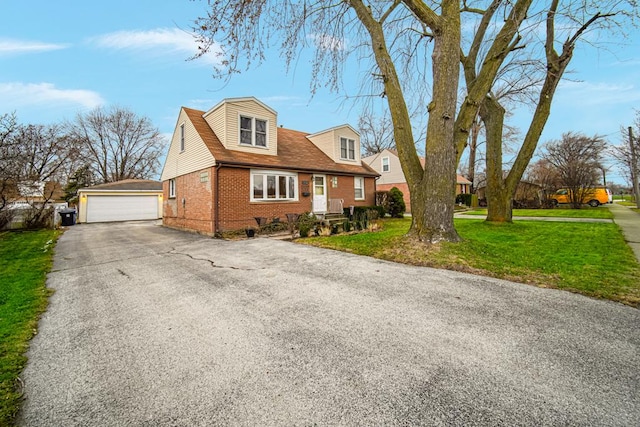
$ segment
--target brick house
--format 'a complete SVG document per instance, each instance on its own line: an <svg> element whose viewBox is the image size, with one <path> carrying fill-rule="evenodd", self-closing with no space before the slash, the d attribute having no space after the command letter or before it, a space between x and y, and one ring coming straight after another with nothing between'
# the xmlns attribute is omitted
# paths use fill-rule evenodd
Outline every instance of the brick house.
<svg viewBox="0 0 640 427"><path fill-rule="evenodd" d="M377 182L376 187L377 191L387 191L396 186L403 193L403 197L406 205L407 212L411 212L409 188L404 175L397 152L388 148L379 153L363 158L362 161L367 164L373 169L381 175ZM458 174L457 177L456 194L466 194L470 192L471 181ZM424 168L425 161L424 157L420 157L421 164Z"/></svg>
<svg viewBox="0 0 640 427"><path fill-rule="evenodd" d="M347 124L311 134L277 126L277 113L254 97L225 99L206 112L183 107L180 112L161 176L163 187L163 224L170 227L190 230L210 235L220 232L256 226L255 217L286 220L286 214L312 212L320 216L350 206L367 206L375 204L375 179L379 174L361 161L359 133Z"/></svg>

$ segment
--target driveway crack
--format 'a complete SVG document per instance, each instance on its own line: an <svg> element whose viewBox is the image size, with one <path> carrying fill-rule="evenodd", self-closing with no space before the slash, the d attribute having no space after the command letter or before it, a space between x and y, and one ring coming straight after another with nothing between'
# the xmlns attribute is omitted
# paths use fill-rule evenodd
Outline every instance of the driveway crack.
<svg viewBox="0 0 640 427"><path fill-rule="evenodd" d="M263 270L264 268L257 269L255 268L249 268L233 266L229 266L217 265L213 260L206 258L198 258L188 253L178 252L174 247L171 251L167 252L169 254L185 256L193 260L198 261L204 261L209 263L212 268L225 269L239 270L246 271L250 271Z"/></svg>

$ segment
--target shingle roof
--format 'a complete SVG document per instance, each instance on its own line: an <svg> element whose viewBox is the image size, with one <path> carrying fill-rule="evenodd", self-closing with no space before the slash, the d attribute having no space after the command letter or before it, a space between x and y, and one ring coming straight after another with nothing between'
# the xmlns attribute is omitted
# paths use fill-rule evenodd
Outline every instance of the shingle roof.
<svg viewBox="0 0 640 427"><path fill-rule="evenodd" d="M339 174L374 176L380 175L366 164L358 165L351 165L336 163L324 153L307 138L308 133L282 128L278 128L277 132L278 156L257 154L226 149L203 117L203 111L182 107L193 124L196 130L218 163L241 166L274 168L315 172L327 172Z"/></svg>
<svg viewBox="0 0 640 427"><path fill-rule="evenodd" d="M121 190L154 191L162 191L162 183L158 181L138 179L127 179L119 181L96 185L88 188L84 188L80 190Z"/></svg>

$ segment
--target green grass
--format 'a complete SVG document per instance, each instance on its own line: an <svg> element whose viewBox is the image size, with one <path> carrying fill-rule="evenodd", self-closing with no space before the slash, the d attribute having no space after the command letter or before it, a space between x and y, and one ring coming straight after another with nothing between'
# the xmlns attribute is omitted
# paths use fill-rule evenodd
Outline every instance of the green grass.
<svg viewBox="0 0 640 427"><path fill-rule="evenodd" d="M572 209L560 207L552 209L513 209L513 217L554 217L577 218L613 219L613 216L609 209L608 209L603 206L597 208L583 207L580 209ZM471 215L487 215L487 209L477 209L464 213Z"/></svg>
<svg viewBox="0 0 640 427"><path fill-rule="evenodd" d="M621 201L617 203L623 206L631 206L635 207L636 205L636 203L631 201Z"/></svg>
<svg viewBox="0 0 640 427"><path fill-rule="evenodd" d="M564 289L594 297L619 301L636 307L640 305L640 267L615 224L603 223L587 223L520 221L509 224L492 224L472 220L456 219L456 228L465 241L457 244L444 243L439 245L427 246L404 236L410 225L410 219L390 219L383 221L384 227L381 232L302 239L304 243L410 264L457 270L552 288Z"/></svg>
<svg viewBox="0 0 640 427"><path fill-rule="evenodd" d="M12 425L21 401L22 385L18 378L26 363L26 350L36 330L39 317L46 309L49 292L45 286L46 276L52 265L53 249L58 232L50 230L23 232L8 232L0 233L0 270L2 274L2 284L0 288L0 425Z"/></svg>

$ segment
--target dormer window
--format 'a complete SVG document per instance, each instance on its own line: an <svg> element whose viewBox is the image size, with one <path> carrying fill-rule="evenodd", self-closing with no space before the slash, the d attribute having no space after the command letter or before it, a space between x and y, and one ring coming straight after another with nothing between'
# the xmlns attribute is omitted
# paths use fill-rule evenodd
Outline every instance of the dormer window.
<svg viewBox="0 0 640 427"><path fill-rule="evenodd" d="M346 160L355 160L355 140L342 137L340 139L340 155L341 159Z"/></svg>
<svg viewBox="0 0 640 427"><path fill-rule="evenodd" d="M267 120L259 119L258 118L241 115L240 118L240 144L245 145L249 145L259 147L267 147Z"/></svg>
<svg viewBox="0 0 640 427"><path fill-rule="evenodd" d="M382 163L382 172L389 172L390 170L390 168L389 157L383 157L381 161Z"/></svg>

